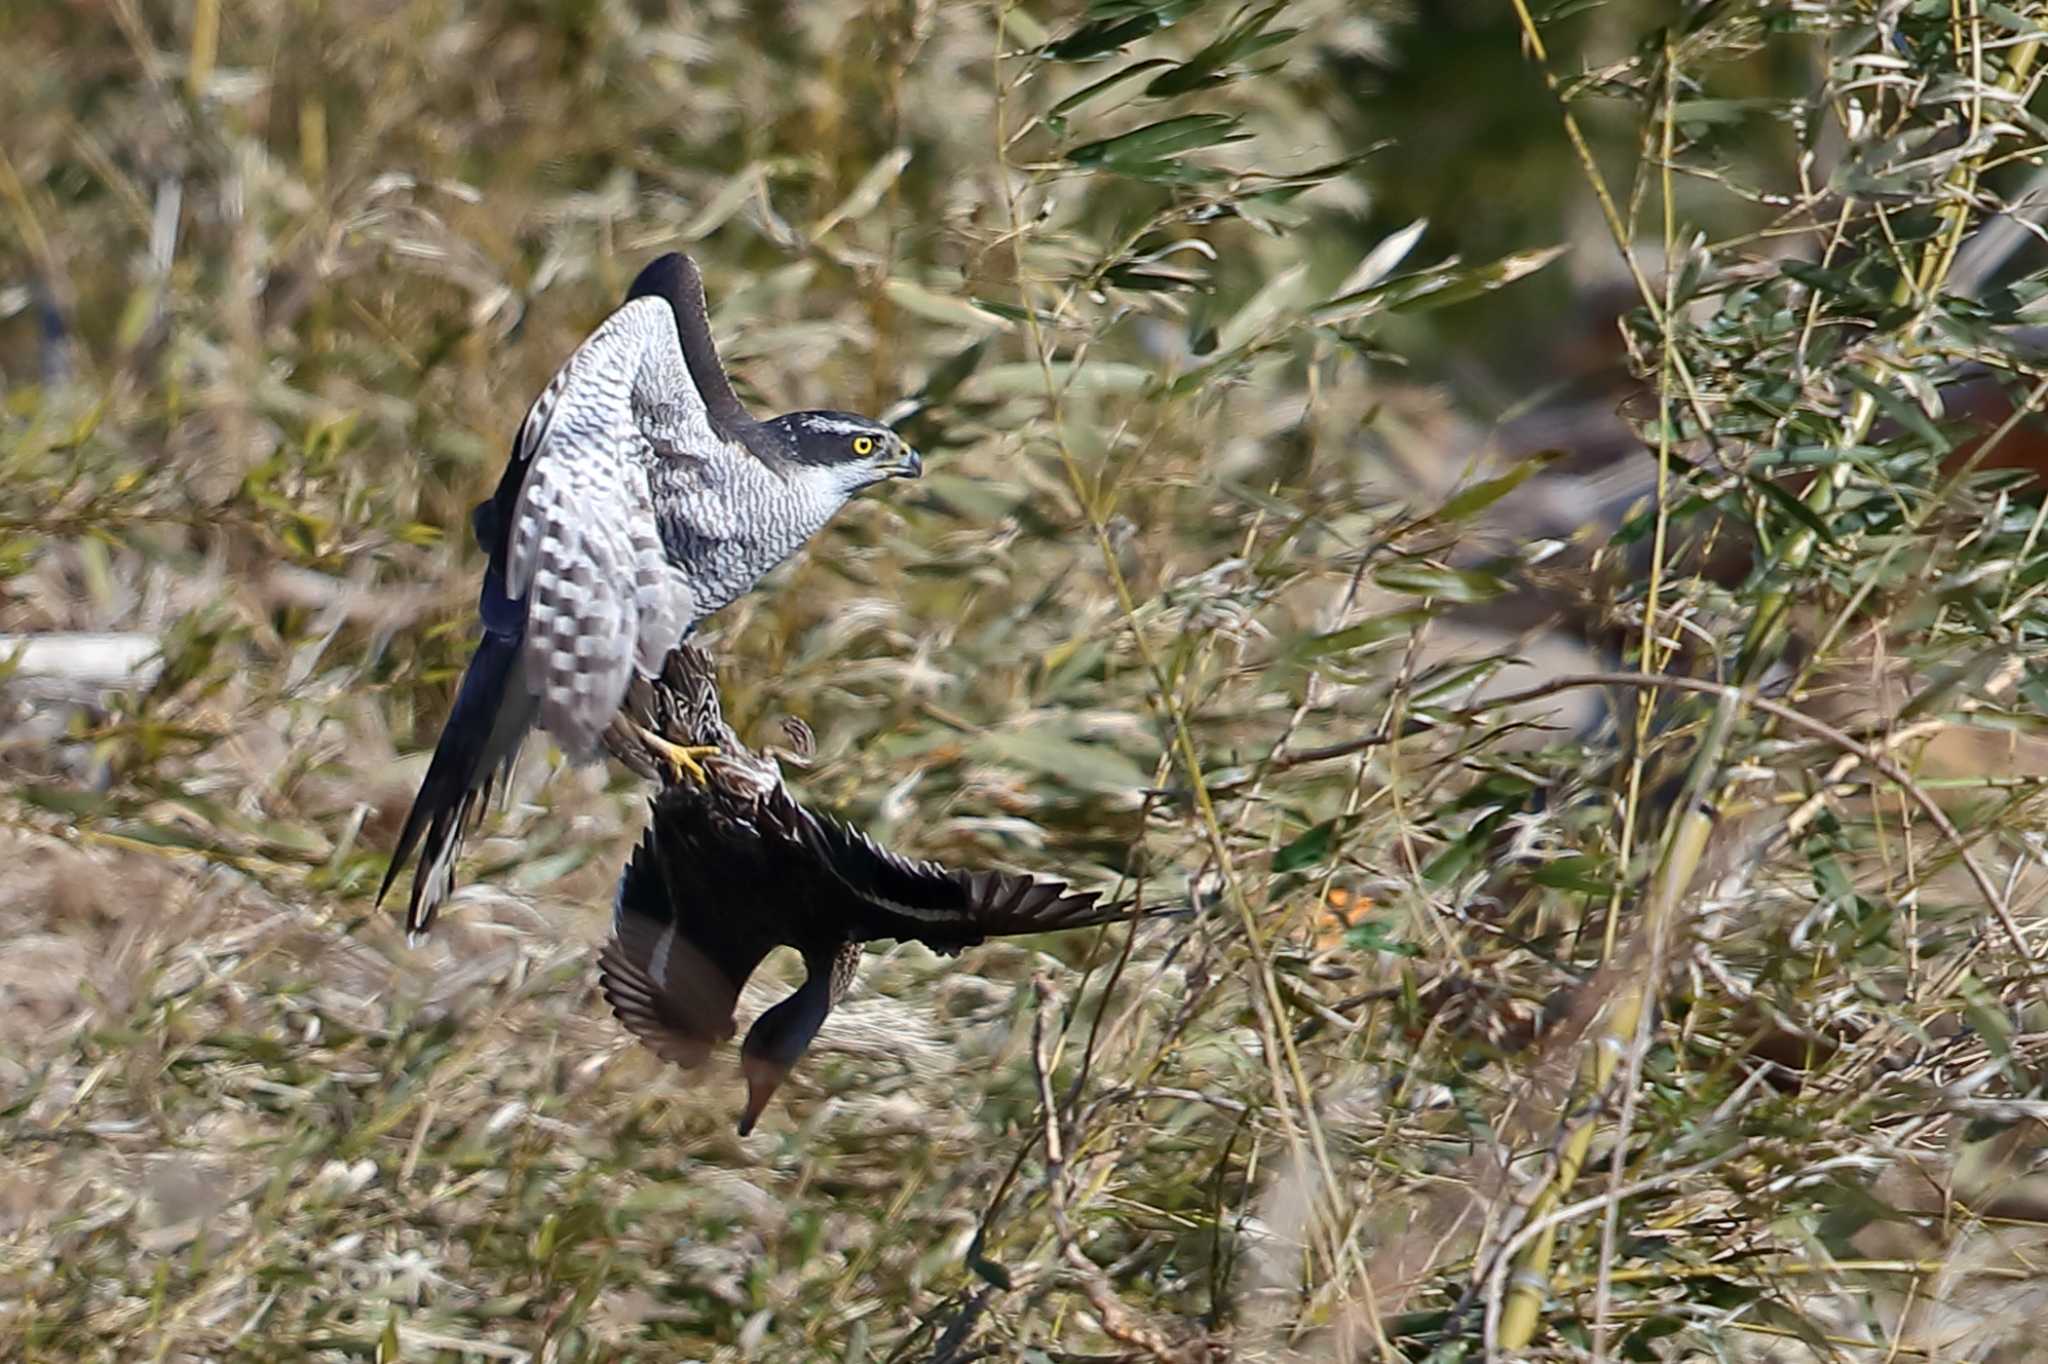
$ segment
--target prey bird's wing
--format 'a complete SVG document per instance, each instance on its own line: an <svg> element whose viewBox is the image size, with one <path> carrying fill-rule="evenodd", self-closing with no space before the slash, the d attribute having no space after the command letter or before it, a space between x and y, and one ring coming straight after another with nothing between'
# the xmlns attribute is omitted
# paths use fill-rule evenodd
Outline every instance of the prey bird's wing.
<svg viewBox="0 0 2048 1364"><path fill-rule="evenodd" d="M688 1068L702 1064L713 1046L735 1035L734 1009L744 984L778 939L760 916L735 912L727 898L734 888L724 874L737 873L742 885L759 882L765 872L738 842L730 842L705 819L703 805L693 800L682 814L657 804L649 827L619 882L612 936L599 956L601 989L621 1022L656 1054Z"/></svg>
<svg viewBox="0 0 2048 1364"><path fill-rule="evenodd" d="M538 721L575 759L590 759L636 671L652 677L698 613L690 584L665 553L648 477L657 452L647 430L651 414L659 413L665 458L688 458L693 446L707 453L718 445L683 359L668 308L657 297L632 297L583 343L529 410L515 446L513 466L525 472L502 528L506 593L526 605L521 660L526 688L535 700ZM504 490L486 507L502 507Z"/></svg>
<svg viewBox="0 0 2048 1364"><path fill-rule="evenodd" d="M1099 905L1096 892L1074 890L1065 883L1005 871L952 869L934 862L908 858L881 846L864 832L798 806L797 819L804 839L820 862L849 893L849 916L859 924L863 937L919 941L938 951L955 952L991 937L1055 931L1109 922L1128 916L1118 908Z"/></svg>

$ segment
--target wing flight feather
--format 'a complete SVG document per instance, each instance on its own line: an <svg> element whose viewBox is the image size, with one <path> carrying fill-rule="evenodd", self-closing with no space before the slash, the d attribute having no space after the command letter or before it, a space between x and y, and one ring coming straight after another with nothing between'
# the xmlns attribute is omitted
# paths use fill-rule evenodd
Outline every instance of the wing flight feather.
<svg viewBox="0 0 2048 1364"><path fill-rule="evenodd" d="M849 891L856 905L851 914L871 936L918 940L938 950L950 951L981 942L986 937L1052 931L1108 922L1125 916L1118 909L1099 905L1097 893L1013 872L958 870L894 853L859 830L797 806L796 822L817 860Z"/></svg>
<svg viewBox="0 0 2048 1364"><path fill-rule="evenodd" d="M527 688L537 700L539 722L575 760L593 758L636 670L651 677L695 618L695 597L686 578L665 556L649 480L652 448L637 416L657 407L669 414L668 429L711 434L681 355L668 309L658 298L637 298L620 307L576 352L534 406L522 427L517 456L528 468L512 513L506 560L507 592L527 603L522 665Z"/></svg>

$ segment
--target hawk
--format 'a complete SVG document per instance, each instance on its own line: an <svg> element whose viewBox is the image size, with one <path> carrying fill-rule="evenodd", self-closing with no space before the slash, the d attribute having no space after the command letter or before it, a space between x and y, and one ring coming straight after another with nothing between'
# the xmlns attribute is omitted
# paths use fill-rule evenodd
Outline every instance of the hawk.
<svg viewBox="0 0 2048 1364"><path fill-rule="evenodd" d="M877 939L915 940L949 956L994 936L1058 931L1130 918L1125 907L1100 904L1095 893L1011 872L958 870L892 853L858 830L805 807L789 793L774 758L749 752L723 721L709 659L687 643L672 654L661 678L634 683L627 705L635 732L717 751L705 759L706 783L665 783L651 803L651 820L617 887L612 936L599 957L601 989L621 1022L657 1055L690 1069L705 1063L714 1045L735 1035L734 1009L746 980L775 946L792 945L802 956L808 977L793 994L758 1016L739 1050L749 1096L737 1130L745 1137L854 979L865 942ZM650 776L663 773L660 755L621 744L614 752L630 767Z"/></svg>
<svg viewBox="0 0 2048 1364"><path fill-rule="evenodd" d="M410 933L425 932L450 891L461 832L492 784L508 773L525 735L537 725L575 762L595 760L634 675L652 676L670 650L709 614L735 599L815 534L855 493L885 479L920 475L920 457L886 426L848 412L807 410L756 422L741 405L716 355L697 266L673 252L645 266L622 303L576 350L527 411L496 492L473 512L473 529L488 558L478 605L483 629L380 888L379 903L416 849L420 853L406 919ZM691 753L671 748L665 762L693 766Z"/></svg>

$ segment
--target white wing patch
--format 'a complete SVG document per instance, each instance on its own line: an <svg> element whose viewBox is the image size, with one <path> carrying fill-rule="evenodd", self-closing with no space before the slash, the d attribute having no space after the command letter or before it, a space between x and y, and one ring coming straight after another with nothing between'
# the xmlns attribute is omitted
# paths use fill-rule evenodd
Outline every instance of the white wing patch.
<svg viewBox="0 0 2048 1364"><path fill-rule="evenodd" d="M649 445L634 421L634 391L686 375L664 303L643 298L619 310L577 350L528 419L536 449L513 516L507 553L508 592L529 597L522 661L527 687L537 701L539 722L575 761L597 757L601 735L622 703L635 668L652 677L697 614L687 579L666 559L648 483Z"/></svg>

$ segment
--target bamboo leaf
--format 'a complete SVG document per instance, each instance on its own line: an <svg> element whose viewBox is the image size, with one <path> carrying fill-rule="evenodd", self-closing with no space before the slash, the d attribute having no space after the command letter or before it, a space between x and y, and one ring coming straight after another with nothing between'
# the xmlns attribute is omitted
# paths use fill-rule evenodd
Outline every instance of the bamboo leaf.
<svg viewBox="0 0 2048 1364"><path fill-rule="evenodd" d="M1318 325L1341 325L1381 313L1422 311L1449 306L1504 287L1540 270L1560 257L1569 248L1562 245L1512 253L1483 266L1466 267L1454 261L1395 278L1328 301L1310 314Z"/></svg>
<svg viewBox="0 0 2048 1364"><path fill-rule="evenodd" d="M1154 98L1167 98L1224 83L1228 78L1223 71L1226 67L1286 42L1300 31L1295 29L1284 29L1269 33L1264 30L1285 8L1285 4L1274 4L1254 12L1227 27L1224 32L1185 62L1147 84L1145 94Z"/></svg>
<svg viewBox="0 0 2048 1364"><path fill-rule="evenodd" d="M1156 58L1137 62L1090 84L1059 101L1045 116L1045 121L1057 131L1064 131L1065 116L1077 110L1085 104L1119 85L1147 72L1172 65L1169 60Z"/></svg>
<svg viewBox="0 0 2048 1364"><path fill-rule="evenodd" d="M1381 614L1340 630L1312 637L1298 645L1290 653L1300 661L1312 660L1409 636L1429 620L1434 613L1425 609L1418 608Z"/></svg>
<svg viewBox="0 0 2048 1364"><path fill-rule="evenodd" d="M1277 851L1270 862L1273 873L1285 874L1317 865L1325 860L1335 843L1341 821L1334 819L1316 825Z"/></svg>
<svg viewBox="0 0 2048 1364"><path fill-rule="evenodd" d="M1483 602L1499 597L1509 590L1509 585L1497 574L1478 569L1462 569L1416 561L1387 566L1375 573L1374 578L1378 584L1391 590L1463 604Z"/></svg>
<svg viewBox="0 0 2048 1364"><path fill-rule="evenodd" d="M1159 165L1174 154L1245 140L1251 135L1241 131L1241 119L1233 115L1198 113L1161 120L1116 136L1087 143L1068 151L1067 160L1076 165L1116 170Z"/></svg>

